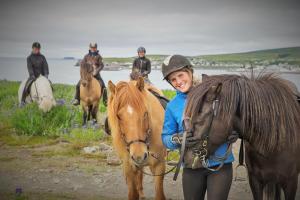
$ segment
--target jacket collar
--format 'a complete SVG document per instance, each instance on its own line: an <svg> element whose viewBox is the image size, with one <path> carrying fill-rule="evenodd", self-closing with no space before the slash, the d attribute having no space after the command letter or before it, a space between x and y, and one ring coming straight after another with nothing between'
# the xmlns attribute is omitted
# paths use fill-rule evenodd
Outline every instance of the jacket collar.
<svg viewBox="0 0 300 200"><path fill-rule="evenodd" d="M99 54L99 50L95 51L97 52L91 52L89 49L89 55L92 56L97 56Z"/></svg>
<svg viewBox="0 0 300 200"><path fill-rule="evenodd" d="M180 92L179 90L176 90L176 95L177 95L185 99L186 99L187 95L187 93Z"/></svg>

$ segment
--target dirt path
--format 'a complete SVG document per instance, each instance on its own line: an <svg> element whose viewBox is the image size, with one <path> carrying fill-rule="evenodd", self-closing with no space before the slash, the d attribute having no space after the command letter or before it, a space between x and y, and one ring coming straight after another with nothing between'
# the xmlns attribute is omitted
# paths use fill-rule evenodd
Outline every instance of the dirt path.
<svg viewBox="0 0 300 200"><path fill-rule="evenodd" d="M0 200L15 199L15 192L16 188L21 188L24 199L59 199L63 200L70 199L126 199L127 194L127 190L120 166L109 166L102 160L98 158L88 158L84 156L79 156L55 155L55 151L65 148L67 144L61 143L49 146L45 146L33 148L12 147L0 143ZM229 199L234 200L248 200L252 199L247 181L233 181ZM165 192L168 199L183 199L181 185L181 176L175 183L172 179L172 174L168 174L165 179ZM154 193L152 177L146 176L144 180L144 188L147 199L152 199ZM300 199L300 192L298 188L297 199ZM234 148L234 152L237 152L237 144ZM242 172L243 177L246 178L245 172ZM54 152L53 156L50 152Z"/></svg>

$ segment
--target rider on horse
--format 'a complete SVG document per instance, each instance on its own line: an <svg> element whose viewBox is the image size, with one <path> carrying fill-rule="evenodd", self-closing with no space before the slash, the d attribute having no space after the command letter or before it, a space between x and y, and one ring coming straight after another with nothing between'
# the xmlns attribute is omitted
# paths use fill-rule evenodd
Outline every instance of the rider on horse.
<svg viewBox="0 0 300 200"><path fill-rule="evenodd" d="M92 65L94 70L93 72L93 76L99 81L101 88L102 86L103 102L106 107L107 103L107 92L105 84L100 74L100 72L103 68L104 66L101 55L100 55L98 50L97 49L97 43L90 43L89 48L89 53L85 55L82 61L88 63ZM73 101L73 105L79 105L80 103L80 81L79 81L76 86L76 90L75 97Z"/></svg>
<svg viewBox="0 0 300 200"><path fill-rule="evenodd" d="M41 46L39 42L34 42L32 45L32 50L31 54L27 57L27 67L29 75L29 77L24 88L22 95L20 106L21 106L25 105L25 101L26 97L29 93L31 84L41 75L45 76L47 79L49 74L48 64L46 60L45 56L40 53Z"/></svg>
<svg viewBox="0 0 300 200"><path fill-rule="evenodd" d="M132 70L132 72L139 72L144 78L144 80L150 83L150 81L148 77L148 73L149 75L151 71L151 63L149 59L145 57L146 51L147 50L143 47L139 47L137 50L138 56L139 57L135 59L133 63Z"/></svg>

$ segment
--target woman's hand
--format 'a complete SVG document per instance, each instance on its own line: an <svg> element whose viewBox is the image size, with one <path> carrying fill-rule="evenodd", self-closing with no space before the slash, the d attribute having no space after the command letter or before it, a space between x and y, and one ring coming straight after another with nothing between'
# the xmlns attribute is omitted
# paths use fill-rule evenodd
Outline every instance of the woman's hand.
<svg viewBox="0 0 300 200"><path fill-rule="evenodd" d="M172 135L171 139L172 143L177 145L181 145L182 141L182 135L178 133L176 133Z"/></svg>

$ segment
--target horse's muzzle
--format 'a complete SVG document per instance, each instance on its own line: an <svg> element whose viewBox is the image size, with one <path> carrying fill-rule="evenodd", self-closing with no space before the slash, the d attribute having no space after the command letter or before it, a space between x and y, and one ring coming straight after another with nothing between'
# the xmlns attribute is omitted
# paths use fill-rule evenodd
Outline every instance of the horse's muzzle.
<svg viewBox="0 0 300 200"><path fill-rule="evenodd" d="M149 154L149 152L145 152L144 154L137 156L131 155L131 158L135 165L136 164L137 166L141 166L145 164L148 158Z"/></svg>

